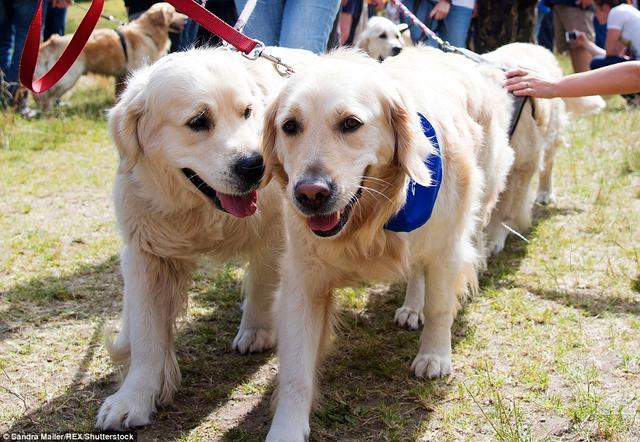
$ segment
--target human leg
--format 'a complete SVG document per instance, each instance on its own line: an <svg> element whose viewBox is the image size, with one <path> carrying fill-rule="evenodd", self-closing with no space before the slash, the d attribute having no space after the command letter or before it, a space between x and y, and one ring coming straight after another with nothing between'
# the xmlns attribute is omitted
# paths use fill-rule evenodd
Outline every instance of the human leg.
<svg viewBox="0 0 640 442"><path fill-rule="evenodd" d="M280 37L280 46L294 48L306 49L316 53L326 52L327 43L334 21L339 9L340 0L287 0L284 4Z"/></svg>
<svg viewBox="0 0 640 442"><path fill-rule="evenodd" d="M265 45L270 46L278 45L280 38L280 34L284 4L284 0L262 0L257 3L253 13L249 19L244 29L244 33L248 36L262 41ZM240 14L248 0L234 0L238 14Z"/></svg>

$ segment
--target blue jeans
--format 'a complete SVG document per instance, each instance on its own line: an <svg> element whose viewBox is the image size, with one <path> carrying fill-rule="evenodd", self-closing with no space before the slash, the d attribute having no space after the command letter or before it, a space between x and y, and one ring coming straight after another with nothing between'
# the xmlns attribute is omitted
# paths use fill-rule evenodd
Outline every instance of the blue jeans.
<svg viewBox="0 0 640 442"><path fill-rule="evenodd" d="M61 8L54 8L49 0L43 3L43 13L42 17L43 29L43 41L48 40L51 35L56 34L61 36L65 34L67 11L67 7Z"/></svg>
<svg viewBox="0 0 640 442"><path fill-rule="evenodd" d="M437 2L430 0L422 0L417 2L418 6L416 11L414 0L407 0L403 2L429 29L435 32L444 40L452 44L453 46L465 48L473 11L472 9L459 6L451 5L449 13L444 20L438 21L430 19L429 15ZM421 30L418 26L410 25L411 38L415 42L421 41L423 34ZM430 38L427 44L434 47L438 47L437 43ZM409 20L405 19L406 24L410 24Z"/></svg>
<svg viewBox="0 0 640 442"><path fill-rule="evenodd" d="M193 48L195 46L199 24L191 19L188 18L180 35L180 50L183 51Z"/></svg>
<svg viewBox="0 0 640 442"><path fill-rule="evenodd" d="M594 57L591 62L590 67L592 70L619 63L623 62L630 61L622 57L616 56L601 56L597 57Z"/></svg>
<svg viewBox="0 0 640 442"><path fill-rule="evenodd" d="M340 0L259 0L253 13L249 19L244 29L244 33L251 37L259 40L270 46L279 46L293 48L306 49L316 53L321 53L326 51L327 42L340 6ZM248 0L235 0L236 7L239 15Z"/></svg>
<svg viewBox="0 0 640 442"><path fill-rule="evenodd" d="M2 0L0 3L0 67L5 74L5 80L9 82L18 82L19 64L27 32L35 11L37 4L35 0Z"/></svg>

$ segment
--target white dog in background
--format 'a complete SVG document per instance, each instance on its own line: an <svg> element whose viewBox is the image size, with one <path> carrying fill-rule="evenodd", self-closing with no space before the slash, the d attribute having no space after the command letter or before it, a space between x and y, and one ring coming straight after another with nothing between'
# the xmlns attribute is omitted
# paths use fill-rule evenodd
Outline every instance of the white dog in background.
<svg viewBox="0 0 640 442"><path fill-rule="evenodd" d="M528 99L511 141L515 154L515 160L507 184L506 190L502 195L489 224L487 233L489 252L495 255L503 249L509 232L503 224L522 232L529 231L532 221L532 206L534 199L543 204L547 204L555 199L552 183L552 173L555 154L559 147L566 144L564 135L569 115L577 116L596 113L602 110L606 104L600 96L593 97L542 99L532 98ZM487 60L496 65L508 68L523 66L533 69L546 78L562 78L562 71L554 55L546 49L537 45L522 43L512 43L482 56ZM531 180L538 172L540 175L537 196L532 195ZM501 84L503 80L501 72L496 79L496 74L486 76Z"/></svg>
<svg viewBox="0 0 640 442"><path fill-rule="evenodd" d="M268 111L264 132L265 174L275 176L285 194L285 219L288 241L282 264L281 284L276 305L280 369L276 412L267 441L302 441L309 436L309 415L314 395L317 370L330 340L335 302L332 289L364 280L375 281L402 278L411 273L425 277L428 296L424 311L426 319L418 353L411 367L417 377L437 377L451 373L451 327L458 305L458 296L475 287L478 252L473 239L480 227L478 217L491 210L482 204L493 204L503 187L513 156L506 134L509 122L509 98L501 86L485 81L472 63L461 57L448 57L431 48L408 49L381 64L354 51L340 51L322 58L312 71L294 75ZM442 160L443 177L430 220L410 233L395 233L384 226L405 204L410 179L423 186L434 186L437 174L424 160L437 154ZM420 113L434 126L440 149L438 154L432 138L426 138ZM437 81L445 76L450 82Z"/></svg>
<svg viewBox="0 0 640 442"><path fill-rule="evenodd" d="M273 185L257 191L264 170L260 142L264 109L285 81L267 60L249 61L239 53L220 49L174 53L134 74L120 100L110 113L111 132L120 154L120 165L116 179L114 193L117 218L125 246L121 254L124 292L121 328L116 339L108 343L111 357L126 368L127 374L118 392L107 398L98 412L97 427L104 429L118 429L148 424L157 404L170 402L179 385L180 377L174 346L176 318L186 308L187 292L197 256L206 253L220 260L238 256L250 262L241 287L244 298L240 325L232 346L242 353L263 351L275 345L275 335L271 312L272 297L278 282L277 261L282 245L281 200ZM288 60L299 52L291 50Z"/></svg>
<svg viewBox="0 0 640 442"><path fill-rule="evenodd" d="M356 38L355 45L364 51L376 60L381 61L389 57L397 55L401 52L403 48L413 46L409 34L408 25L402 23L397 25L387 18L379 16L374 16L369 19L366 27L360 35Z"/></svg>

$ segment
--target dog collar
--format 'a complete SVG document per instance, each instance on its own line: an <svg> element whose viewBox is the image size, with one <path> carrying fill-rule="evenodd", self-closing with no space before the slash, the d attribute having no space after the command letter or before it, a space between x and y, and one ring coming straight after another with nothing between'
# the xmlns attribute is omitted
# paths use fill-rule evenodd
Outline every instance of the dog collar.
<svg viewBox="0 0 640 442"><path fill-rule="evenodd" d="M122 50L123 50L125 61L125 63L128 62L128 53L126 41L124 35L118 28L112 30L118 35Z"/></svg>
<svg viewBox="0 0 640 442"><path fill-rule="evenodd" d="M424 186L417 183L412 179L408 182L407 197L406 202L401 210L387 222L384 229L396 232L410 232L424 225L430 218L432 214L443 177L443 172L441 152L436 133L434 128L424 115L418 113L424 135L431 141L436 150L436 154L430 154L424 161L425 165L430 171L432 175L432 186Z"/></svg>

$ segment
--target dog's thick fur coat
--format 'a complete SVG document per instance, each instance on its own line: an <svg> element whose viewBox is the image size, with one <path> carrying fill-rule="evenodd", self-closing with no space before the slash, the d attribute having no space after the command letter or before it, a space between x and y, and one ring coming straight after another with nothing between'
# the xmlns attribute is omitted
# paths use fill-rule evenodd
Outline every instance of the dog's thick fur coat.
<svg viewBox="0 0 640 442"><path fill-rule="evenodd" d="M275 336L270 312L273 293L278 283L277 263L282 241L280 198L273 184L258 191L256 215L239 218L223 212L184 175L183 170L187 167L219 194L241 194L251 190L237 173L237 159L259 154L264 109L285 81L268 61L249 61L237 52L216 49L187 51L170 55L135 73L121 99L110 113L111 133L120 153L120 163L114 190L116 213L125 246L121 256L124 287L122 322L118 336L107 343L112 357L128 370L119 392L107 398L98 413L97 426L104 429L117 429L148 424L157 403L169 403L179 385L180 377L173 344L176 318L186 307L186 293L197 256L204 253L223 261L233 257L242 257L249 262L242 285L243 298L242 319L232 346L242 353L260 351L273 347Z"/></svg>
<svg viewBox="0 0 640 442"><path fill-rule="evenodd" d="M282 262L281 284L276 304L280 366L277 408L267 440L297 441L309 436L309 415L315 388L316 372L331 336L334 305L332 289L360 281L391 280L415 275L417 281L423 280L420 296L427 296L424 308L425 324L418 353L411 367L417 377L438 377L451 373L451 327L458 305L458 297L476 287L477 235L504 185L513 156L506 134L509 122L509 98L503 88L485 81L469 61L461 57L447 57L432 48L410 48L380 64L354 51L340 51L327 56L310 72L293 76L267 112L263 141L267 174L274 175L285 193L285 220L288 242ZM441 147L444 176L431 219L412 233L396 233L383 229L386 222L404 205L409 179L430 186L432 174L423 161L435 148L422 132L417 112L425 115L435 128ZM298 191L310 179L330 183L331 195L325 208L311 213ZM320 237L311 229L322 219L345 216L349 214L343 229L331 237Z"/></svg>

